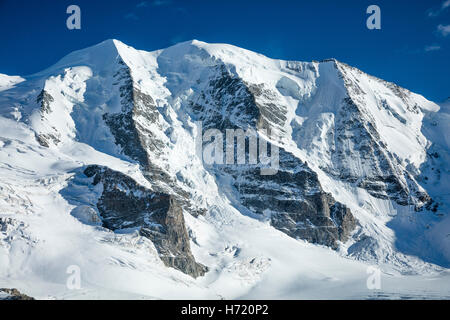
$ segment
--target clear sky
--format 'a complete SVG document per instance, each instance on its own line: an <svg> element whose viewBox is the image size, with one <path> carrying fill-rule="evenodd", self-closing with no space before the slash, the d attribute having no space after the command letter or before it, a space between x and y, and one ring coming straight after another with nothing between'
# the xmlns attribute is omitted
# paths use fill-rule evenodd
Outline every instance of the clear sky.
<svg viewBox="0 0 450 320"><path fill-rule="evenodd" d="M53 64L69 52L89 46L110 38L115 38L138 49L153 50L167 47L178 42L196 39L213 43L228 43L261 53L273 58L307 61L334 58L359 68L368 73L398 84L435 101L441 101L450 96L450 0L312 0L308 1L282 0L177 0L132 0L114 1L92 0L0 0L0 73L12 75L27 75L41 70ZM366 8L373 3L381 8L381 30L369 30L366 26ZM81 30L68 30L66 26L67 6L75 4L81 8Z"/></svg>

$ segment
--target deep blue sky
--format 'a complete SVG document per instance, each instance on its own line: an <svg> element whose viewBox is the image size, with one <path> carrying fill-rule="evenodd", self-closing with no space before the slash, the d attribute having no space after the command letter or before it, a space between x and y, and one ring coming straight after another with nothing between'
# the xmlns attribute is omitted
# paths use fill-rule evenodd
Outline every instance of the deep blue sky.
<svg viewBox="0 0 450 320"><path fill-rule="evenodd" d="M413 1L409 0L329 0L292 1L274 0L199 0L195 1L159 0L127 0L123 1L81 0L27 0L0 0L0 73L26 75L39 71L53 64L69 52L89 46L110 38L116 38L138 49L149 50L160 49L181 41L196 39L208 42L228 43L261 53L273 58L307 61L334 57L371 74L396 83L436 101L441 101L450 96L450 32L438 32L438 26L450 26L450 6L443 9L444 0ZM66 25L66 7L72 3L80 6L82 15L81 30L67 30ZM368 30L366 26L366 8L371 4L376 4L381 8L382 30Z"/></svg>

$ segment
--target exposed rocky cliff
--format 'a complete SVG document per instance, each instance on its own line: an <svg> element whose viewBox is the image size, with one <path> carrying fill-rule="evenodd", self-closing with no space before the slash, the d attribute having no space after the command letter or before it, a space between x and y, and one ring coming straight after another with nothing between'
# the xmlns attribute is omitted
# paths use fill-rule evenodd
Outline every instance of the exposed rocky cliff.
<svg viewBox="0 0 450 320"><path fill-rule="evenodd" d="M182 209L173 196L152 191L138 184L131 178L119 172L101 166L89 166L84 171L86 176L92 178L92 185L103 184L102 193L97 203L97 207L102 219L102 225L111 230L134 228L139 229L139 234L151 240L154 244L162 261L168 266L179 270L194 277L202 276L208 269L195 261L190 249L189 238L186 229Z"/></svg>
<svg viewBox="0 0 450 320"><path fill-rule="evenodd" d="M316 174L301 160L282 147L279 151L279 162L275 174L262 175L260 170L269 166L261 164L237 164L237 151L234 155L234 164L214 166L208 170L219 176L225 175L232 178L232 185L238 191L236 201L244 206L253 213L268 217L274 227L295 238L302 239L315 243L337 248L338 241L345 242L356 225L356 221L349 209L344 205L334 200L332 196L323 191ZM224 65L220 63L213 67L212 76L204 86L204 90L193 95L187 102L197 120L202 121L202 135L208 128L215 128L226 134L227 129L244 129L255 134L257 139L262 140L269 146L267 152L271 152L272 143L267 137L257 134L258 130L263 130L270 136L270 132L278 132L278 135L285 134L284 129L287 119L285 106L277 101L278 95L263 84L256 85L244 82ZM248 135L245 139L245 159L249 159L250 143ZM234 140L233 152L238 149L238 141ZM272 142L277 143L279 135ZM227 145L224 140L224 151Z"/></svg>

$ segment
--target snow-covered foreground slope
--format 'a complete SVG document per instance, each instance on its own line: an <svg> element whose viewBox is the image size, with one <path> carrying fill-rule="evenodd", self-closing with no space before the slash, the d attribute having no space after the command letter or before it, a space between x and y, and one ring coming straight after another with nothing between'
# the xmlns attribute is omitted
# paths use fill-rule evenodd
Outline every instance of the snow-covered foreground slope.
<svg viewBox="0 0 450 320"><path fill-rule="evenodd" d="M17 288L28 295L43 299L75 299L122 298L126 299L315 298L450 298L450 237L448 185L448 110L404 89L372 77L334 60L313 63L273 60L237 47L192 41L154 52L138 51L114 39L70 54L50 68L25 78L0 77L0 288ZM253 129L280 149L280 168L274 176L260 176L259 165L205 165L196 151L200 120L205 129ZM81 288L70 286L74 271L80 270ZM372 287L379 269L380 288Z"/></svg>

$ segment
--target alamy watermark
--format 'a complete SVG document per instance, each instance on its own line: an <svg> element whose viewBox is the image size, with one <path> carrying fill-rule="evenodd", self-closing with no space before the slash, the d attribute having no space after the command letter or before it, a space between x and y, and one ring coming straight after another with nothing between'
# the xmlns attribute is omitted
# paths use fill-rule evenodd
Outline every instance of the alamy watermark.
<svg viewBox="0 0 450 320"><path fill-rule="evenodd" d="M367 8L366 13L371 15L366 19L366 25L369 30L380 30L381 28L381 10L379 6L375 5L371 5Z"/></svg>
<svg viewBox="0 0 450 320"><path fill-rule="evenodd" d="M66 23L66 25L69 30L72 30L77 29L77 30L81 29L81 10L79 6L77 5L71 5L67 7L66 13L71 15L67 18Z"/></svg>
<svg viewBox="0 0 450 320"><path fill-rule="evenodd" d="M366 13L371 15L366 19L366 27L370 30L381 30L381 8L377 5L371 5L366 8ZM66 13L71 15L66 19L66 25L69 30L81 30L81 8L77 5L71 5L66 8Z"/></svg>
<svg viewBox="0 0 450 320"><path fill-rule="evenodd" d="M274 138L268 130L262 129L258 131L250 128L245 131L242 129L226 129L225 134L218 129L214 128L209 128L203 134L203 126L201 121L196 121L197 131L195 140L196 148L196 152L200 159L207 165L253 165L259 167L261 175L275 175L279 169L279 149L278 145L269 142L269 138Z"/></svg>
<svg viewBox="0 0 450 320"><path fill-rule="evenodd" d="M381 288L381 270L378 268L374 266L369 266L366 271L369 275L366 282L366 285L369 290L380 290Z"/></svg>
<svg viewBox="0 0 450 320"><path fill-rule="evenodd" d="M66 283L66 287L70 290L77 290L81 289L81 270L79 266L75 265L71 265L67 267L66 272L69 276L67 279Z"/></svg>

